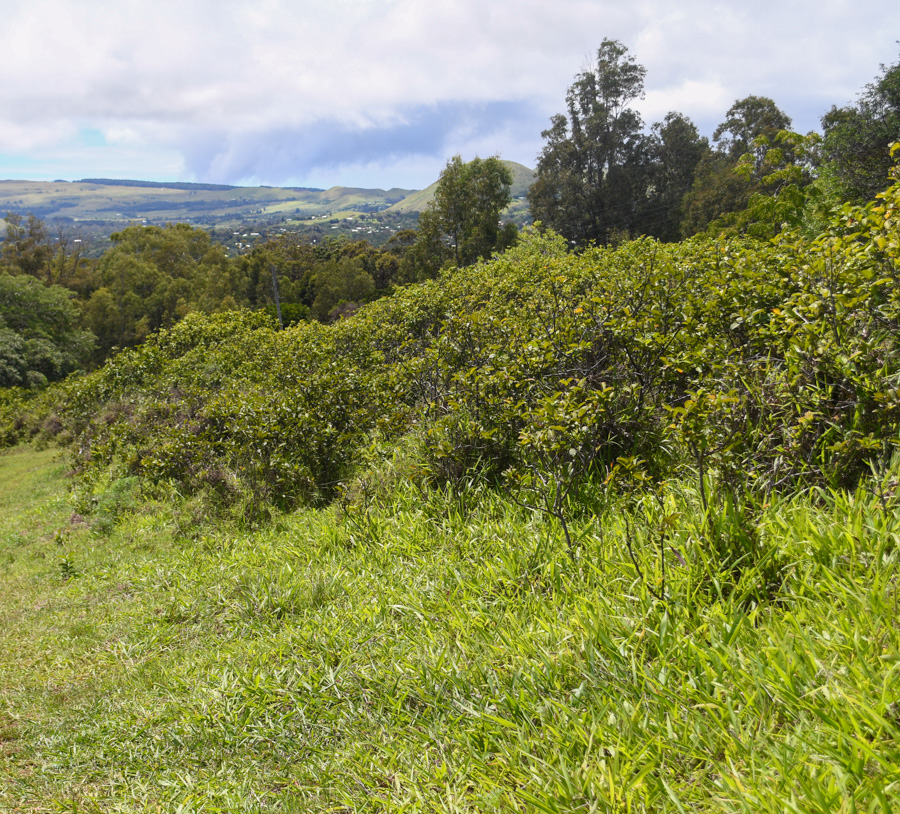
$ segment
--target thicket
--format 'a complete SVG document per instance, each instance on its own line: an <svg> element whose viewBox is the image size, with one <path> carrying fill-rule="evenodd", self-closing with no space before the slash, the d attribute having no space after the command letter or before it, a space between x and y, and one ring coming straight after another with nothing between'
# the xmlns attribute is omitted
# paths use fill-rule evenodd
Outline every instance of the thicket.
<svg viewBox="0 0 900 814"><path fill-rule="evenodd" d="M85 496L111 478L139 477L144 484L203 495L216 506L238 506L244 516L332 498L382 450L403 448L403 477L453 489L479 479L508 490L515 499L558 521L569 538L569 514L597 494L652 495L663 480L694 472L706 508L725 518L721 546L727 551L746 518L766 496L818 484L850 488L871 470L887 463L897 448L900 413L898 334L900 327L900 186L894 185L869 205L844 207L814 241L789 232L770 242L735 239L664 244L648 239L571 254L560 237L532 229L518 246L490 261L443 273L439 279L401 289L331 326L306 321L280 332L265 314L242 311L192 316L114 358L98 372L68 382L58 390L58 408L48 425L72 434L75 463Z"/></svg>
<svg viewBox="0 0 900 814"><path fill-rule="evenodd" d="M70 297L73 325L55 325L35 337L10 324L9 298L0 293L0 385L36 389L76 368L88 369L102 364L116 348L135 346L157 330L171 327L189 313L210 314L243 308L276 312L273 277L277 277L283 321L335 322L404 284L434 277L445 264L468 265L516 242L516 225L500 225L500 212L509 200L509 174L495 158L464 162L456 155L442 172L433 203L423 212L417 230L403 229L379 249L365 241L283 233L263 239L234 257L208 233L186 225L132 226L111 235L111 245L101 258L85 256L87 241L60 223L53 230L34 216L6 213L6 236L0 247L0 283L5 288L26 285L18 277L38 279L47 289L42 300ZM567 113L553 117L528 196L532 215L576 245L615 244L637 235L649 235L668 242L697 233L743 235L769 240L786 229L800 230L809 238L827 226L827 212L842 200L865 203L881 188L891 163L886 144L900 137L900 66L885 67L853 107L833 108L822 120L824 135L790 133L791 120L770 98L751 96L735 101L714 133L712 147L688 118L674 111L648 129L629 105L643 94L644 70L621 43L604 39L593 68L580 73L566 95ZM32 285L33 312L44 310Z"/></svg>

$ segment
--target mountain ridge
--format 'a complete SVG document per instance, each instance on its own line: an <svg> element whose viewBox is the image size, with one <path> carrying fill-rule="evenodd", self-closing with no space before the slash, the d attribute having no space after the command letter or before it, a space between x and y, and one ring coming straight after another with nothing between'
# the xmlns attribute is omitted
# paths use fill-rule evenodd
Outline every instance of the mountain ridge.
<svg viewBox="0 0 900 814"><path fill-rule="evenodd" d="M246 186L174 181L144 181L137 179L86 178L73 181L0 180L0 211L35 216L46 221L122 226L138 221L148 223L185 222L200 226L224 225L242 222L306 222L338 215L343 217L384 212L389 215L414 215L422 211L433 199L438 180L422 190L394 187L386 189L336 185L328 189L304 187ZM527 190L534 177L534 171L516 162L504 161L514 175L511 212L522 207Z"/></svg>

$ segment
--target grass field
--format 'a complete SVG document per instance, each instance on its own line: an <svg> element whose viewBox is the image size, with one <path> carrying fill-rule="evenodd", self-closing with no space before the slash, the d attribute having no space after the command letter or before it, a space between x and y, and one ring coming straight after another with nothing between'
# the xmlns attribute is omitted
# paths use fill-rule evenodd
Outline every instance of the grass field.
<svg viewBox="0 0 900 814"><path fill-rule="evenodd" d="M744 589L760 576L752 567L728 589L704 555L693 488L674 483L665 497L667 511L677 518L664 586L652 545L641 537L653 507L611 507L598 519L576 518L577 552L570 558L556 528L481 487L456 496L401 485L366 506L303 510L255 530L210 520L199 503L158 503L138 495L136 482L120 481L92 497L90 516L74 515L62 460L55 451L18 448L0 458L0 810L14 812L513 811L888 812L900 810L900 638L897 591L900 519L889 488L848 495L817 494L767 506L757 525L766 557L780 565L767 601L752 601Z"/></svg>
<svg viewBox="0 0 900 814"><path fill-rule="evenodd" d="M111 230L136 222L154 223L185 222L204 227L260 223L298 222L308 225L316 219L329 219L332 224L348 217L354 218L386 209L390 213L419 213L433 199L436 182L424 190L393 189L387 190L335 186L327 190L269 187L213 187L183 184L172 187L126 182L108 184L77 181L40 182L36 181L0 180L0 231L6 228L2 213L33 214L47 222L61 217L72 226L79 223L104 224ZM515 175L511 192L514 202L507 213L524 217L528 213L524 197L534 177L533 171L519 164L507 162Z"/></svg>
<svg viewBox="0 0 900 814"><path fill-rule="evenodd" d="M410 194L411 190L389 190L336 187L326 191L271 187L239 187L208 189L202 186L175 188L162 185L130 185L126 182L111 184L74 182L43 182L0 180L0 213L11 211L24 215L31 214L48 221L61 217L70 222L108 223L112 227L122 228L132 222L145 220L152 223L181 222L204 225L262 221L277 216L291 216L303 219L330 213L356 214L369 208L387 207ZM6 223L0 219L0 228Z"/></svg>

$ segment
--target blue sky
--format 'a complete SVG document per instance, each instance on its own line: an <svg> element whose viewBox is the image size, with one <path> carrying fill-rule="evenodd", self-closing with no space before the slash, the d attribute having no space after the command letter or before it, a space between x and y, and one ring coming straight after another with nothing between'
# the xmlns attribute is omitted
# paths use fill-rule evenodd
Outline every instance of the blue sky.
<svg viewBox="0 0 900 814"><path fill-rule="evenodd" d="M900 60L900 15L894 1L872 0L864 5L832 0L728 1L669 0L431 0L90 0L0 0L0 177L42 180L100 177L328 187L334 185L421 188L433 181L450 156L497 155L534 167L551 114L563 111L566 90L606 36L620 40L647 70L646 97L637 104L648 126L673 109L690 116L708 136L735 100L751 94L771 96L802 132L818 128L820 116L834 104L849 104L884 64Z"/></svg>

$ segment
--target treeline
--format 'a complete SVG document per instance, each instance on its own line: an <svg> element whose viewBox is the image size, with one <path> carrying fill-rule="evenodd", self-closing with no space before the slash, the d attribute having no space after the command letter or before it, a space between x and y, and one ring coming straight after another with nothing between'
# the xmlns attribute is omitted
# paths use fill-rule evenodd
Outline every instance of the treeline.
<svg viewBox="0 0 900 814"><path fill-rule="evenodd" d="M112 235L112 247L98 259L85 258L80 244L61 231L53 239L43 221L7 214L7 236L0 259L0 387L35 387L63 378L72 371L100 365L114 349L133 346L161 328L171 327L190 312L214 313L242 308L275 312L273 274L277 279L283 315L288 324L304 319L331 321L388 292L397 282L408 281L411 270L401 270L404 250L411 242L403 233L385 249L377 249L364 241L329 239L314 243L287 233L261 243L244 256L232 257L204 231L182 224L159 227L132 226Z"/></svg>
<svg viewBox="0 0 900 814"><path fill-rule="evenodd" d="M464 162L456 155L442 172L433 203L422 213L416 230L400 230L382 247L349 238L305 239L287 232L261 242L247 254L233 257L206 232L184 225L130 227L112 235L112 246L99 259L85 256L85 245L62 225L52 230L36 217L9 213L0 259L0 387L39 388L70 373L102 364L116 348L131 347L193 312L210 314L238 309L275 311L275 286L279 290L284 323L310 319L331 323L402 285L434 278L443 268L467 266L515 244L518 229L500 217L510 198L510 173L495 157ZM891 162L887 144L900 137L900 64L884 69L851 107L833 108L822 119L824 135L791 133L789 117L769 99L753 96L735 102L708 142L688 118L674 111L648 129L630 104L642 95L645 71L618 41L604 40L594 67L579 74L566 96L567 112L553 118L528 197L533 217L577 247L614 244L645 234L667 242L698 234L772 238L788 226L811 236L826 226L830 210L844 201L864 203L883 187Z"/></svg>
<svg viewBox="0 0 900 814"><path fill-rule="evenodd" d="M119 186L174 189L190 191L226 191L239 188L231 185L188 182L160 182L118 179L86 178L76 182L81 183L109 186Z"/></svg>
<svg viewBox="0 0 900 814"><path fill-rule="evenodd" d="M669 242L700 233L775 236L785 225L804 226L812 234L824 225L830 208L845 201L863 203L883 188L891 165L887 146L900 138L900 64L884 68L853 105L833 108L822 117L823 135L791 132L791 119L769 98L752 95L736 101L713 133L712 143L700 135L692 120L674 111L648 129L632 104L643 96L646 71L619 41L605 40L597 52L595 66L578 75L566 95L566 112L555 116L543 136L546 143L537 161L537 178L528 195L533 217L562 234L575 245L602 244L647 234Z"/></svg>

